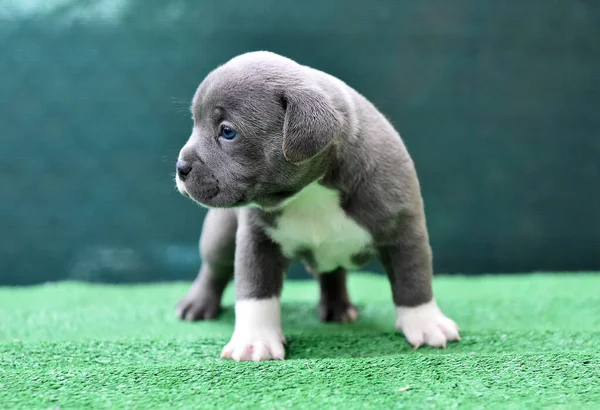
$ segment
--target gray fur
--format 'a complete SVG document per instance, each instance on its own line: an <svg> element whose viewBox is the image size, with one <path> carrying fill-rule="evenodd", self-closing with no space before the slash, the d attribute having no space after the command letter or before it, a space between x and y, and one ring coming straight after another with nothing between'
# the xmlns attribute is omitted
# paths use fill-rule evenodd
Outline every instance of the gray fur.
<svg viewBox="0 0 600 410"><path fill-rule="evenodd" d="M289 260L283 256L278 244L274 243L264 230L260 220L256 215L256 211L249 207L238 212L239 223L240 227L237 231L236 243L235 266L236 299L261 299L280 295L285 274L289 266Z"/></svg>
<svg viewBox="0 0 600 410"><path fill-rule="evenodd" d="M231 276L231 259L235 260L236 295L238 299L272 297L280 294L284 273L290 262L266 232L267 228L275 226L286 201L308 185L317 181L339 192L341 204L346 214L371 234L373 245L388 273L396 306L416 306L432 300L432 259L418 178L412 161L400 137L391 124L366 98L341 81L329 75L269 52L253 52L239 56L211 72L199 86L193 98L192 111L194 124L192 134L180 153L179 159L192 165L192 171L176 183L180 191L202 205L210 208L202 234L202 242L207 244L202 251L203 267L189 294L180 302L180 312L193 312L191 319L211 318L224 286ZM340 318L341 305L350 305L345 283L345 269L321 278L321 305L325 307L324 320ZM218 137L221 123L231 127L240 134L232 141ZM360 264L368 262L367 255L361 253L355 257ZM211 223L225 218L226 224Z"/></svg>
<svg viewBox="0 0 600 410"><path fill-rule="evenodd" d="M336 322L343 323L355 320L358 315L357 308L351 303L346 284L347 271L343 269L339 269L328 273L322 273L318 276L320 288L319 313L319 318L325 322Z"/></svg>
<svg viewBox="0 0 600 410"><path fill-rule="evenodd" d="M221 310L221 300L222 294L229 281L233 278L235 250L235 241L237 226L236 210L228 209L213 209L205 216L200 242L200 255L203 262L199 274L185 297L177 304L177 315L182 319L193 320L214 319Z"/></svg>
<svg viewBox="0 0 600 410"><path fill-rule="evenodd" d="M374 258L375 254L376 253L369 249L366 249L352 256L351 260L354 265L358 267L361 267L367 264Z"/></svg>

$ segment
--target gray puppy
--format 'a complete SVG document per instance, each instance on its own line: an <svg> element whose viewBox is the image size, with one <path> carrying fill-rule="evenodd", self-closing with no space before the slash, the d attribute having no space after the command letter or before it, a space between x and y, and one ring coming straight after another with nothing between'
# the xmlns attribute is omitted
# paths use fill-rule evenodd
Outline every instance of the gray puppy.
<svg viewBox="0 0 600 410"><path fill-rule="evenodd" d="M178 304L178 317L187 320L212 319L219 314L223 289L235 275L236 294L234 334L220 356L238 361L284 359L284 337L281 325L280 296L284 277L291 260L301 260L320 282L319 317L324 321L356 321L358 314L347 293L346 271L359 268L375 257L379 257L389 276L396 313L396 326L413 346L428 345L445 348L447 341L459 340L459 327L439 310L432 293L432 258L419 183L413 163L399 135L386 119L366 98L337 78L273 53L260 51L243 54L212 71L200 85L192 99L193 131L178 157L176 183L179 192L209 209L200 238L201 269L189 292Z"/></svg>

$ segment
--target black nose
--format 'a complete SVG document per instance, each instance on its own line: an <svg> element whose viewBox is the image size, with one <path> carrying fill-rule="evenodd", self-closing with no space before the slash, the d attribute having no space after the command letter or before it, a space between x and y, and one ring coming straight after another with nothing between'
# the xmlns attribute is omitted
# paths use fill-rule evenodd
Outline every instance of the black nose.
<svg viewBox="0 0 600 410"><path fill-rule="evenodd" d="M187 162L182 160L177 160L176 165L177 174L181 180L185 180L185 179L192 169L192 165L191 164Z"/></svg>

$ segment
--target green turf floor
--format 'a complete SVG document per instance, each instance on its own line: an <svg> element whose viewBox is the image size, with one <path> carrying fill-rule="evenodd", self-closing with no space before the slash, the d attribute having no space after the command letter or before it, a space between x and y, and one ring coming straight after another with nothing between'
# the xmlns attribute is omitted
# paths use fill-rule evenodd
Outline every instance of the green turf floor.
<svg viewBox="0 0 600 410"><path fill-rule="evenodd" d="M393 328L393 309L388 285L383 277L356 274L350 277L350 290L362 313L358 323L347 325L320 324L316 317L317 286L315 282L287 282L283 298L284 330L289 340L287 362L235 363L217 358L232 331L231 288L227 291L225 314L216 322L189 324L175 320L174 304L187 288L187 283L135 286L107 286L67 283L25 288L0 288L0 409L85 408L213 408L222 409L245 408L377 408L497 408L501 409L564 408L600 409L600 275L537 275L465 278L459 277L436 277L435 285L438 301L444 311L461 325L463 340L443 350L424 348L414 351Z"/></svg>

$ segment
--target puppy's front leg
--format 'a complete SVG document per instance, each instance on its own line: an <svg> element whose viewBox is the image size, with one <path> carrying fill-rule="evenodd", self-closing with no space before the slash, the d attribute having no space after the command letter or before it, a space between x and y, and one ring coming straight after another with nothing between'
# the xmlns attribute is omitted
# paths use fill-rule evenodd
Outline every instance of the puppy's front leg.
<svg viewBox="0 0 600 410"><path fill-rule="evenodd" d="M444 315L439 308L434 298L432 287L432 256L424 217L407 217L401 224L395 244L380 247L381 259L391 283L393 299L396 307L396 326L405 336L409 342L416 348L424 344L436 347L445 347L448 341L460 340L459 329L455 322Z"/></svg>
<svg viewBox="0 0 600 410"><path fill-rule="evenodd" d="M281 317L280 296L285 272L290 262L282 254L279 246L275 243L257 226L253 226L246 216L240 214L241 218L237 234L235 265L235 282L236 292L235 315L235 328L231 340L223 349L220 357L243 361L284 360L285 355L284 338L281 325Z"/></svg>

